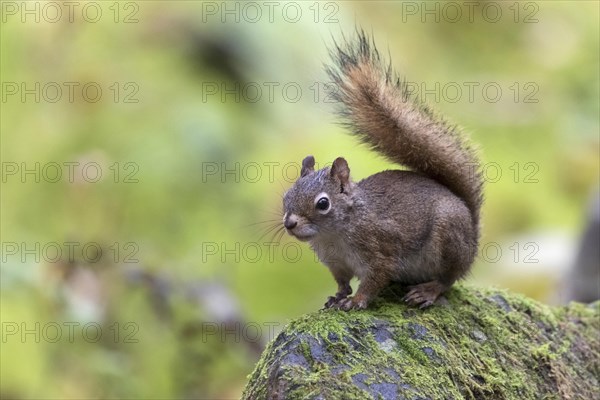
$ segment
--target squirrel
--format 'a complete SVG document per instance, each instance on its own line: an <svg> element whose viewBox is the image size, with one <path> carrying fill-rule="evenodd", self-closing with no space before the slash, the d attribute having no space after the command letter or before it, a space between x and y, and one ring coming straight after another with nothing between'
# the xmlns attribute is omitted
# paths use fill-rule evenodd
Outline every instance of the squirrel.
<svg viewBox="0 0 600 400"><path fill-rule="evenodd" d="M302 241L307 241L323 263L329 268L338 286L337 293L327 299L324 307L344 310L363 309L390 283L398 282L408 290L402 300L412 306L429 307L455 282L467 274L477 254L480 231L480 211L483 201L480 165L475 151L459 130L437 115L408 90L407 85L382 60L373 42L362 30L358 30L355 39L346 40L329 50L334 64L324 68L336 87L330 94L340 106L339 112L346 127L364 143L393 162L405 166L411 170L385 170L354 183L347 161L339 156L331 166L315 171L315 160L313 156L304 157L299 178L283 197L283 225L288 234ZM350 281L355 276L360 282L356 293L353 297Z"/></svg>

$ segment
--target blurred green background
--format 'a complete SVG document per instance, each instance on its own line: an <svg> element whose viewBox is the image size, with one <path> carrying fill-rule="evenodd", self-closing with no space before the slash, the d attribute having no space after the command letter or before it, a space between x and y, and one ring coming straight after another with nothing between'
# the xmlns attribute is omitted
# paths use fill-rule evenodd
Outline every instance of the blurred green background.
<svg viewBox="0 0 600 400"><path fill-rule="evenodd" d="M571 299L564 292L599 180L599 6L597 2L423 2L202 2L198 1L68 2L1 2L1 144L2 172L1 213L1 398L129 398L152 399L191 398L237 398L265 343L291 318L318 309L335 289L334 280L305 245L284 237L274 245L269 221L280 222L281 196L298 174L298 162L312 153L321 167L341 154L348 159L355 180L392 166L360 145L338 125L327 97L323 63L328 62L327 46L360 26L372 33L379 48L425 101L466 130L480 147L487 178L482 251L470 280L473 284L506 287L546 302L561 303Z"/></svg>

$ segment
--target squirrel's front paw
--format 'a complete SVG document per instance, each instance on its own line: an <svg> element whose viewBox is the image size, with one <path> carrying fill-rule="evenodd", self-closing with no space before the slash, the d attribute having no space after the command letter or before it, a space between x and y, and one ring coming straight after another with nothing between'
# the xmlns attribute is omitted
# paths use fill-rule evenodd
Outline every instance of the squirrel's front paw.
<svg viewBox="0 0 600 400"><path fill-rule="evenodd" d="M340 301L335 308L339 308L340 310L347 311L354 309L357 310L366 309L368 304L366 300L362 298L357 298L357 296L349 297Z"/></svg>
<svg viewBox="0 0 600 400"><path fill-rule="evenodd" d="M334 296L329 296L327 301L324 305L323 309L336 308L339 306L339 303L344 300L347 299L347 296L339 293Z"/></svg>
<svg viewBox="0 0 600 400"><path fill-rule="evenodd" d="M329 296L326 303L324 304L323 309L328 309L334 307L339 301L339 299L335 296Z"/></svg>

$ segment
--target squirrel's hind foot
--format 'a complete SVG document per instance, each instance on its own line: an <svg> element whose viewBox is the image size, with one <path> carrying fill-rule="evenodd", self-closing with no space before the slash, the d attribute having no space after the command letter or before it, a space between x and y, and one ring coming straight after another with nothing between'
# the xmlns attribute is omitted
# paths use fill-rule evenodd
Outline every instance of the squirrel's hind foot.
<svg viewBox="0 0 600 400"><path fill-rule="evenodd" d="M411 306L418 306L422 309L433 305L440 295L447 290L447 286L436 280L427 282L409 287L409 292L401 299Z"/></svg>

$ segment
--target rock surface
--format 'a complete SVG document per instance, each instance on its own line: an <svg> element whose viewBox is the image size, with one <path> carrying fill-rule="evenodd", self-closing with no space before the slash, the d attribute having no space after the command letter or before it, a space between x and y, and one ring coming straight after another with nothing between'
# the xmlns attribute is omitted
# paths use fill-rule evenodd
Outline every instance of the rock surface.
<svg viewBox="0 0 600 400"><path fill-rule="evenodd" d="M366 311L343 312L331 310L315 312L291 321L266 348L245 389L243 399L519 399L598 399L600 395L600 302L587 305L572 302L568 307L553 308L518 295L496 290L485 290L458 286L446 294L446 303L423 310L410 308L400 303L401 293L392 287Z"/></svg>

